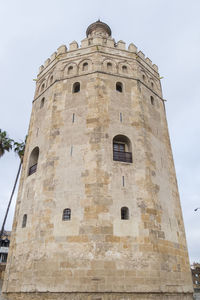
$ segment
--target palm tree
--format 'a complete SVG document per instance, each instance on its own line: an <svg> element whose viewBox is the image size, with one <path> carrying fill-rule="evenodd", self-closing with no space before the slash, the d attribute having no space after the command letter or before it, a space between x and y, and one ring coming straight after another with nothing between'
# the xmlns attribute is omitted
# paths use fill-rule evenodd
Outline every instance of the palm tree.
<svg viewBox="0 0 200 300"><path fill-rule="evenodd" d="M21 168L23 161L24 154L25 148L25 144L26 140L25 138L25 142L20 143L16 142L14 142L14 150L17 154L20 159L20 162L17 174L15 180L14 184L10 198L7 208L0 233L0 240L2 237L4 232L4 228L6 221L9 210L12 200L16 187L18 180Z"/></svg>
<svg viewBox="0 0 200 300"><path fill-rule="evenodd" d="M0 156L1 158L4 154L6 150L7 151L9 152L12 148L13 144L13 140L9 138L6 131L2 131L0 128Z"/></svg>
<svg viewBox="0 0 200 300"><path fill-rule="evenodd" d="M20 164L24 163L23 162L24 153L25 149L25 145L27 137L26 137L24 142L18 143L19 142L14 142L14 151L18 156L20 159Z"/></svg>

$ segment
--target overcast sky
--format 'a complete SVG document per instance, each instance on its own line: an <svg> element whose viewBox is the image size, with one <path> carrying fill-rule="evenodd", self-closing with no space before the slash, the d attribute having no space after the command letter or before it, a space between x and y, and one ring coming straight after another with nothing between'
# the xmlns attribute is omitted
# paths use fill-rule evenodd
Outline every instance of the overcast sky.
<svg viewBox="0 0 200 300"><path fill-rule="evenodd" d="M35 86L33 79L37 76L39 66L62 44L69 46L69 43L75 40L80 44L81 40L85 38L85 33L87 26L99 18L110 26L112 30L112 35L116 41L121 40L125 41L128 45L132 42L159 67L160 76L165 76L162 80L163 96L167 101L166 105L168 122L179 187L189 251L190 261L200 261L200 210L194 213L194 208L200 207L200 140L200 120L199 116L200 106L200 77L199 73L200 63L200 0L122 0L69 0L28 0L0 0L0 79L1 87L0 99L1 103L0 110L0 128L7 131L10 137L16 140L23 140L27 133ZM4 215L16 174L19 162L18 158L12 152L0 159L0 226ZM6 227L6 229L11 229L15 203L13 202Z"/></svg>

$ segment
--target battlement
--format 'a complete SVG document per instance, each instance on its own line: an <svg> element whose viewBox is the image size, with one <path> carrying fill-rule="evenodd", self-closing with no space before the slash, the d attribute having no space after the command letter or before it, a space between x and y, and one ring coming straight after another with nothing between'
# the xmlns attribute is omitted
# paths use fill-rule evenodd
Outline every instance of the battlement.
<svg viewBox="0 0 200 300"><path fill-rule="evenodd" d="M58 48L56 52L55 52L45 61L43 65L40 66L39 70L39 74L42 72L55 61L57 62L60 58L67 56L67 54L72 52L73 51L81 50L94 46L101 46L116 49L116 50L130 53L134 55L136 55L136 59L140 60L143 64L143 62L148 66L153 69L158 73L158 69L157 65L153 64L151 60L147 57L145 57L145 55L142 51L138 51L137 47L132 43L127 47L125 42L121 40L117 42L110 36L106 37L99 35L93 35L95 36L90 36L86 38L81 41L81 45L79 48L78 42L74 41L69 44L69 51L66 46L67 45L62 45Z"/></svg>
<svg viewBox="0 0 200 300"><path fill-rule="evenodd" d="M60 45L62 46L58 47L57 51L52 54L44 63L44 64L39 67L39 74L45 69L53 62L58 59L59 59L59 56L63 54L67 53L67 49L66 45Z"/></svg>

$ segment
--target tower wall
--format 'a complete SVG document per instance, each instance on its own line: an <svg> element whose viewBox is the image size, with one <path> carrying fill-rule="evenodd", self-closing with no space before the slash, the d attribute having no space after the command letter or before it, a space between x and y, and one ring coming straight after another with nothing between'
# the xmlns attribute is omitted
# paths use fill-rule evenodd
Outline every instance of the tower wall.
<svg viewBox="0 0 200 300"><path fill-rule="evenodd" d="M12 239L3 290L8 299L175 299L192 299L192 284L182 216L162 94L157 67L131 44L128 51L122 41L115 44L112 38L94 33L83 41L80 49L76 42L70 43L70 52L63 45L45 63L38 76L20 184L13 229ZM113 138L118 135L125 136L130 140L130 150L132 154L132 163L113 160ZM39 157L36 172L28 176L31 152L35 147L39 147ZM121 219L121 207L129 207L129 220ZM62 220L63 209L71 208L71 219L67 221ZM80 92L73 93L74 82L80 82ZM123 92L116 91L116 82L122 82ZM22 219L27 214L27 224L22 228ZM83 65L88 62L87 70ZM125 73L123 66L127 68Z"/></svg>

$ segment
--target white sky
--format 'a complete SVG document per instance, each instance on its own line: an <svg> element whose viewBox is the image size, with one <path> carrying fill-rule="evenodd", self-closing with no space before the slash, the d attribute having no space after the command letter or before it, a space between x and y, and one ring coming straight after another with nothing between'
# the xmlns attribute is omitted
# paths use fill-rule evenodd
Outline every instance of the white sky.
<svg viewBox="0 0 200 300"><path fill-rule="evenodd" d="M199 152L200 123L199 119L200 101L200 78L199 74L200 60L200 0L194 0L106 0L83 0L69 1L59 0L55 1L49 0L9 0L5 1L0 0L0 37L1 41L0 54L0 77L1 89L0 98L1 104L0 109L0 128L7 131L11 137L17 140L23 140L27 132L35 86L35 82L31 79L36 78L39 66L62 44L69 45L74 39L79 43L84 38L87 26L99 18L110 26L112 30L112 35L116 41L123 40L128 44L132 42L150 58L159 67L160 75L165 77L162 79L163 95L167 101L166 105L168 122L176 169L188 243L190 261L200 261L200 210L194 213L194 208L200 207L200 161ZM0 161L0 226L4 215L16 174L19 162L14 153L8 153ZM6 228L11 230L14 208L13 201Z"/></svg>

